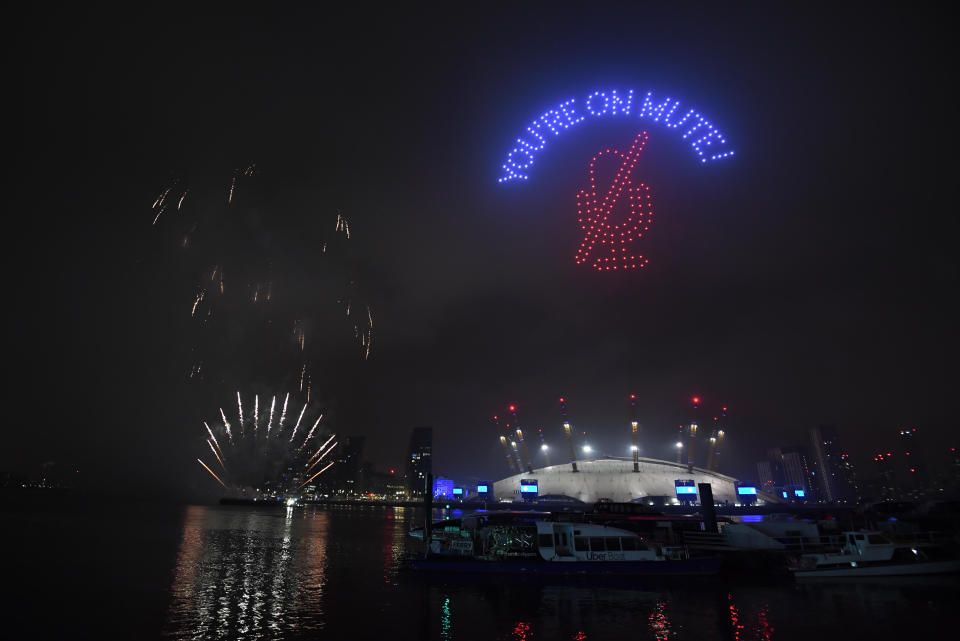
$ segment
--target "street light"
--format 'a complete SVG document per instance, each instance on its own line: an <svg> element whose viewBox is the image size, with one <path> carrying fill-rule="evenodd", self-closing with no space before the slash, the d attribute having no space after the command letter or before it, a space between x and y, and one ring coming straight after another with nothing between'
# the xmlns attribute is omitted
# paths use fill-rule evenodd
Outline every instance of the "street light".
<svg viewBox="0 0 960 641"><path fill-rule="evenodd" d="M547 444L542 444L541 446L541 450L543 451L547 451L548 449L548 448Z"/></svg>
<svg viewBox="0 0 960 641"><path fill-rule="evenodd" d="M588 445L584 445L583 447L583 451L588 454L592 451L592 448Z"/></svg>
<svg viewBox="0 0 960 641"><path fill-rule="evenodd" d="M678 448L682 448L683 447L683 443L678 441L676 444L677 449Z"/></svg>

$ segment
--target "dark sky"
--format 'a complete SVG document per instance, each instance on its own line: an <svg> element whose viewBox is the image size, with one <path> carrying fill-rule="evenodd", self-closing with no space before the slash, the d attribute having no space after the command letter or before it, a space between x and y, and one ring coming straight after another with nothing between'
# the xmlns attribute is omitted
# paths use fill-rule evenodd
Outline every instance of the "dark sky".
<svg viewBox="0 0 960 641"><path fill-rule="evenodd" d="M945 16L900 8L781 8L758 2L679 10L630 4L552 5L446 12L401 8L339 15L325 10L176 10L163 6L139 13L38 11L22 18L8 100L18 104L15 207L8 211L8 300L14 392L0 469L32 473L46 460L77 467L94 486L119 478L146 491L193 495L214 492L193 459L204 451L200 425L233 399L234 387L212 381L195 388L183 380L183 278L158 251L150 224L153 199L174 175L227 186L232 171L255 161L271 195L263 223L284 229L270 240L290 269L310 263L318 245L309 241L342 210L351 222L359 268L377 320L376 347L368 363L331 354L320 397L335 413L340 432L367 435L367 457L380 468L401 464L411 427L433 425L437 472L497 479L506 472L488 417L516 401L524 421L560 444L556 396L568 395L572 420L605 453L627 455L627 393L640 394L645 455L668 456L677 423L689 420L688 397L704 397L704 417L722 403L731 407L723 471L749 477L766 447L807 441L807 428L834 423L860 466L903 425L921 428L932 451L955 443L957 224L951 201L957 167ZM578 241L573 199L591 155L609 145L624 146L638 131L636 121L587 122L550 143L527 184L497 184L502 157L528 122L561 100L600 88L651 90L696 106L724 131L738 153L734 159L702 168L675 135L652 127L641 178L653 187L658 216L644 247L652 262L642 273L596 274L572 264ZM278 277L298 289L312 286L307 280Z"/></svg>

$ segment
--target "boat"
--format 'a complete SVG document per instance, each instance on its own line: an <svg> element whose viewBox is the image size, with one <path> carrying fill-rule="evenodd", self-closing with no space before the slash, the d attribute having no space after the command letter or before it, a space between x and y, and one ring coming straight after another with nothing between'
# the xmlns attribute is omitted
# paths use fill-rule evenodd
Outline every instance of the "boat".
<svg viewBox="0 0 960 641"><path fill-rule="evenodd" d="M411 568L415 571L494 574L597 575L710 575L718 573L723 561L718 557L691 557L684 546L658 546L633 532L605 524L570 521L567 514L562 521L557 515L543 512L498 512L470 514L458 519L439 522L431 529L426 557L410 561ZM424 538L423 528L418 528L410 532L413 537Z"/></svg>
<svg viewBox="0 0 960 641"><path fill-rule="evenodd" d="M960 572L960 559L950 555L940 546L918 544L914 545L895 544L879 531L852 531L843 533L844 544L839 552L802 554L790 568L796 578L888 576L938 574Z"/></svg>

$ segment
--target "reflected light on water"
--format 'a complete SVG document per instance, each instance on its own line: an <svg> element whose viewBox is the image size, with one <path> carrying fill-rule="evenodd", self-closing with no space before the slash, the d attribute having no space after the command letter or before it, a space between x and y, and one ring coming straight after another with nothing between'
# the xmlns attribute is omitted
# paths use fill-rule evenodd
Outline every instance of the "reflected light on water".
<svg viewBox="0 0 960 641"><path fill-rule="evenodd" d="M196 639L217 638L274 638L294 630L301 632L323 627L322 597L325 580L328 514L289 509L284 514L273 511L228 511L192 506L185 510L182 536L174 573L168 622L171 637Z"/></svg>
<svg viewBox="0 0 960 641"><path fill-rule="evenodd" d="M385 509L382 533L383 577L384 584L390 584L395 578L400 561L406 550L407 538L410 527L409 521L412 510L404 507L389 507Z"/></svg>
<svg viewBox="0 0 960 641"><path fill-rule="evenodd" d="M656 604L653 610L649 616L649 625L656 641L665 641L669 639L671 635L671 624L666 609L667 602L663 600L659 600Z"/></svg>

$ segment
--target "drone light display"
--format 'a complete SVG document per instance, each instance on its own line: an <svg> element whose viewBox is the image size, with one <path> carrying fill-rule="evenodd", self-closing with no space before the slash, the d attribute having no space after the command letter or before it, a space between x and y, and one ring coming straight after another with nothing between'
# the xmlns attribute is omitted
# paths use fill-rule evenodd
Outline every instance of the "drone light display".
<svg viewBox="0 0 960 641"><path fill-rule="evenodd" d="M629 150L624 154L610 148L595 155L589 165L589 188L580 190L577 197L578 221L585 234L575 258L577 264L591 264L594 269L604 271L641 268L649 262L642 255L627 253L627 249L648 230L653 218L652 197L649 187L641 183L634 185L630 177L648 137L645 131L637 136ZM596 177L597 162L604 155L615 156L622 159L620 169L602 197L598 192ZM614 219L614 209L622 195L629 199L628 211L622 220Z"/></svg>
<svg viewBox="0 0 960 641"><path fill-rule="evenodd" d="M726 138L714 125L695 109L680 110L681 101L668 97L658 102L651 90L646 93L640 105L635 108L635 92L632 88L623 92L613 89L595 91L584 98L582 111L574 99L569 99L546 111L527 126L525 132L516 139L515 146L506 156L499 179L501 183L529 178L529 169L533 166L537 153L545 149L550 138L558 136L564 131L583 122L588 118L623 117L662 125L669 130L677 131L703 164L733 156L735 151L728 146Z"/></svg>
<svg viewBox="0 0 960 641"><path fill-rule="evenodd" d="M626 153L608 148L594 155L588 166L588 188L579 190L576 198L578 223L584 235L575 256L576 265L588 265L596 271L620 271L643 268L650 260L634 251L633 244L647 232L653 221L652 193L648 185L634 180L633 172L649 136L647 130L641 130ZM680 101L668 97L658 102L651 91L646 93L641 104L635 110L633 89L623 92L614 89L606 91L595 91L587 96L581 110L574 99L569 99L548 110L533 121L516 141L516 145L506 156L498 182L527 180L537 153L545 148L549 139L591 117L630 117L678 131L682 140L687 142L701 164L723 159L735 155L723 134L695 109L680 110ZM597 183L597 168L604 157L620 159L620 167L611 182Z"/></svg>

